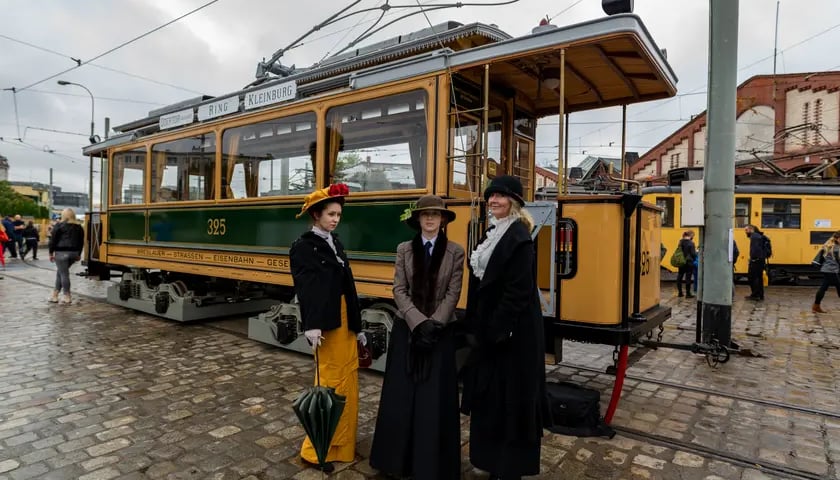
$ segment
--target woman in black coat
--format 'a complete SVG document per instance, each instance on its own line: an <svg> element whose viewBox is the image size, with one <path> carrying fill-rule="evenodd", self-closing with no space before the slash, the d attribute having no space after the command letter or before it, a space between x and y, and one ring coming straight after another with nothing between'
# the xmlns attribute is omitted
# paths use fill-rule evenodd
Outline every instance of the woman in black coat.
<svg viewBox="0 0 840 480"><path fill-rule="evenodd" d="M543 320L536 285L536 263L534 245L530 235L534 220L523 209L522 186L517 178L509 176L495 177L484 193L492 217L486 237L470 255L470 279L466 320L475 344L463 370L462 412L470 416L470 461L475 467L490 472L492 479L514 479L539 473L542 430L546 411Z"/></svg>
<svg viewBox="0 0 840 480"><path fill-rule="evenodd" d="M333 461L350 462L355 461L355 451L358 416L358 358L357 339L362 339L360 308L352 272L343 247L333 232L340 221L344 198L349 192L345 184L337 184L314 192L305 198L305 203L299 215L308 214L313 220L313 228L295 241L290 250L291 272L300 309L305 336L315 351L320 385L334 388L337 394L346 396L346 403L334 435L324 465L319 465L313 444L307 435L299 453L304 463L328 473L334 470Z"/></svg>
<svg viewBox="0 0 840 480"><path fill-rule="evenodd" d="M462 247L446 239L445 225L455 219L455 213L447 209L441 197L428 195L419 199L406 222L418 232L414 239L398 244L393 292L400 317L396 319L391 333L386 366L370 459L370 465L383 473L398 477L411 477L415 480L457 480L460 476L460 425L453 325L455 308L460 297L465 253Z"/></svg>

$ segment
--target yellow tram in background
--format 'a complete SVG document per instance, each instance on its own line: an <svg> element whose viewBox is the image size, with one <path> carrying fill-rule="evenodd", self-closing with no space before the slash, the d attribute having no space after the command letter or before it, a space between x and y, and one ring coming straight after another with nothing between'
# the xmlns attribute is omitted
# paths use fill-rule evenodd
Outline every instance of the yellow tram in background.
<svg viewBox="0 0 840 480"><path fill-rule="evenodd" d="M457 215L446 234L469 251L479 239L486 219L481 192L491 176L507 174L521 178L529 210L535 218L538 272L549 354L559 360L563 338L622 346L625 363L628 344L668 319L671 310L659 305L659 271L660 209L637 194L606 196L564 196L534 203L536 130L538 119L559 114L561 139L568 113L675 96L677 79L638 16L623 14L563 27L543 25L527 36L513 38L493 26L450 22L327 59L320 64L216 98L203 97L150 112L148 117L116 127L118 134L84 150L103 171L102 210L90 215L85 257L90 275L105 278L118 269L123 277L107 291L109 302L179 321L250 312L249 336L262 342L309 353L301 328L289 270L288 247L309 226L295 217L306 194L336 181L351 186L338 231L352 264L363 307L363 327L373 347L373 369L384 369L388 338L395 313L391 294L396 246L414 235L398 218L421 194L440 194ZM466 287L458 307L464 308Z"/></svg>
<svg viewBox="0 0 840 480"><path fill-rule="evenodd" d="M742 229L749 224L755 225L770 238L773 246L773 255L768 262L768 276L770 281L791 280L819 273L810 263L818 250L840 226L840 182L829 180L776 179L761 178L748 182L742 181L735 185L734 239L741 253L735 263L735 276L747 276L749 256L749 243ZM663 256L663 260L667 259L676 247L684 231L691 230L697 233L697 228L682 227L682 195L680 186L655 186L643 188L644 200L661 208L662 214L662 242L668 253ZM663 261L661 267L672 272L677 271L668 261Z"/></svg>

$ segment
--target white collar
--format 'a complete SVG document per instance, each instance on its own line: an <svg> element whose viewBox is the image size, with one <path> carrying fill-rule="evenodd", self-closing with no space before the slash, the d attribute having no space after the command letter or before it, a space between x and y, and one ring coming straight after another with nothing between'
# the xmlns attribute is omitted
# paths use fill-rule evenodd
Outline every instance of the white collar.
<svg viewBox="0 0 840 480"><path fill-rule="evenodd" d="M331 233L321 228L316 225L313 225L311 231L313 232L320 237L326 240L327 239L331 239L332 236Z"/></svg>
<svg viewBox="0 0 840 480"><path fill-rule="evenodd" d="M437 236L436 234L435 237L431 238L426 238L421 232L421 239L424 246L425 246L426 242L431 242L433 248L436 242Z"/></svg>

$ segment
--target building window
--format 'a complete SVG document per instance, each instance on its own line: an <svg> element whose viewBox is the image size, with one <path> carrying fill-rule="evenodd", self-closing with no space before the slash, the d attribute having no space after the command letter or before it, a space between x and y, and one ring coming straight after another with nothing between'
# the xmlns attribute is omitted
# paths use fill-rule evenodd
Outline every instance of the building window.
<svg viewBox="0 0 840 480"><path fill-rule="evenodd" d="M670 169L674 169L679 167L679 159L680 155L679 153L675 153L670 155Z"/></svg>
<svg viewBox="0 0 840 480"><path fill-rule="evenodd" d="M814 121L812 126L814 130L813 131L813 145L819 145L821 142L820 136L821 138L820 132L822 124L822 99L816 99L814 107Z"/></svg>
<svg viewBox="0 0 840 480"><path fill-rule="evenodd" d="M807 128L809 123L810 113L810 103L806 101L803 105L802 114L802 124L806 127L802 134L801 141L801 146L806 147L810 144L809 140L810 134L810 129Z"/></svg>
<svg viewBox="0 0 840 480"><path fill-rule="evenodd" d="M765 229L778 228L800 228L801 212L801 199L795 199L766 198L762 200L762 208L761 227Z"/></svg>
<svg viewBox="0 0 840 480"><path fill-rule="evenodd" d="M662 227L670 228L674 227L674 197L656 197L656 206L662 209L661 216L662 223L661 224Z"/></svg>

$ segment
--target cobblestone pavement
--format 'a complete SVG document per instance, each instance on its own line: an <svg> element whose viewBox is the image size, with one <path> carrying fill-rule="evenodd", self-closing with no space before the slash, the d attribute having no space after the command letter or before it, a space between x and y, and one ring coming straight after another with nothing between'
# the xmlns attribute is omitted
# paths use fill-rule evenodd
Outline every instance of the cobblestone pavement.
<svg viewBox="0 0 840 480"><path fill-rule="evenodd" d="M291 402L312 380L312 363L309 357L268 347L227 330L235 321L185 325L131 312L102 302L106 284L73 276L74 304L67 306L45 303L55 274L43 259L38 268L11 261L0 285L0 480L47 479L228 479L321 478L321 473L302 467L297 455L303 432L291 410ZM840 313L815 316L809 312L815 288L770 287L763 304L741 300L746 292L739 286L733 313L733 338L756 356L737 357L713 370L701 355L670 349L634 351L622 400L613 423L620 433L613 439L568 437L549 433L544 437L542 479L683 479L690 480L804 478L840 479L840 389L834 365L840 364ZM599 370L611 362L611 347L567 344L565 364L548 367L548 378L585 384L601 390L604 411L613 379ZM367 462L382 376L362 371L358 458L353 464L340 464L332 479L377 478ZM674 309L662 340L689 343L694 339L694 303L672 296L672 285L663 284L663 300ZM823 306L832 312L840 312L840 299L828 295ZM469 466L464 443L464 478L484 478ZM462 440L468 440L468 422L464 417ZM783 467L771 473L760 465Z"/></svg>

